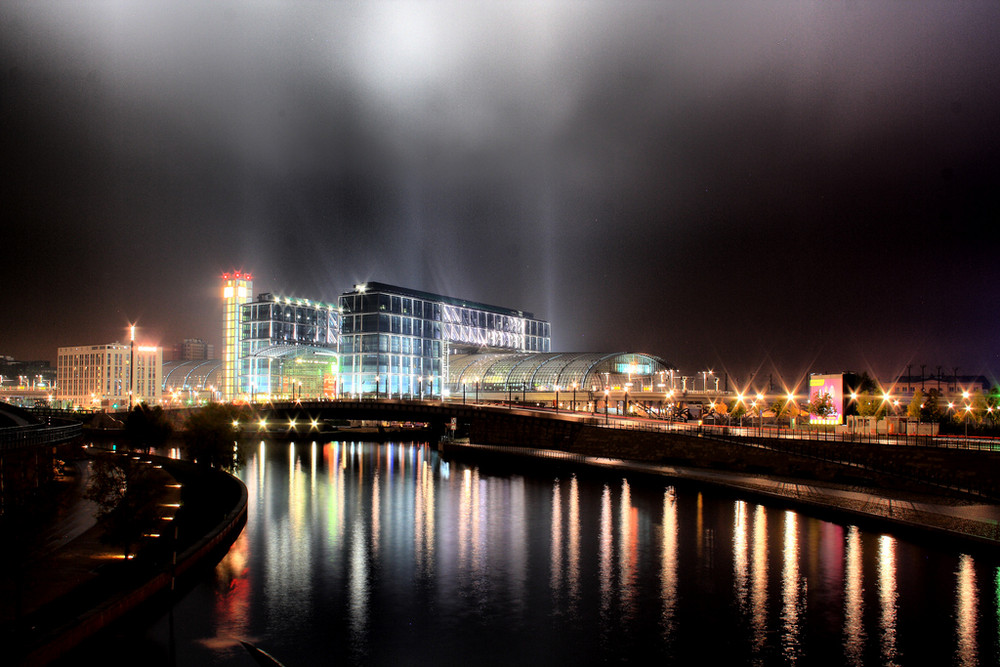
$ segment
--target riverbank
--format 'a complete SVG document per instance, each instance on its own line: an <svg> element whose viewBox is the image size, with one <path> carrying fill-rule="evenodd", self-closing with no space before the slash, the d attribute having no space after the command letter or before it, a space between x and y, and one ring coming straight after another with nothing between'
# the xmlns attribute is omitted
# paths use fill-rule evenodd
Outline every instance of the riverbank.
<svg viewBox="0 0 1000 667"><path fill-rule="evenodd" d="M28 561L20 572L5 572L5 580L16 576L15 586L23 582L17 611L3 616L0 632L7 654L13 656L14 664L33 665L50 664L129 614L149 604L168 603L170 592L178 583L217 564L246 523L247 491L241 481L219 470L207 470L185 461L144 456L161 474L164 489L159 499L169 528L131 560L101 542L102 527L94 525L50 551ZM83 480L78 479L67 493L71 496L69 504L83 504Z"/></svg>
<svg viewBox="0 0 1000 667"><path fill-rule="evenodd" d="M1000 505L991 504L960 494L924 494L901 490L839 484L826 482L685 467L568 453L563 451L507 446L470 444L466 442L446 442L439 447L445 456L474 456L478 461L490 456L506 460L527 459L544 465L612 470L669 480L674 483L707 486L731 493L742 498L757 499L776 505L805 511L817 517L858 524L867 528L904 535L916 541L948 539L972 550L1000 554Z"/></svg>

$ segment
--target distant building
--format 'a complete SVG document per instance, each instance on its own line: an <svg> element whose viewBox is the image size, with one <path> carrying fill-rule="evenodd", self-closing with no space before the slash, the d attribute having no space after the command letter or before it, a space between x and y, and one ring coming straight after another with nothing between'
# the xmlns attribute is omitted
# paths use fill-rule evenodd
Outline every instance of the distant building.
<svg viewBox="0 0 1000 667"><path fill-rule="evenodd" d="M215 358L215 346L198 338L185 339L181 342L168 346L164 346L163 351L164 361L182 361L205 360Z"/></svg>
<svg viewBox="0 0 1000 667"><path fill-rule="evenodd" d="M56 369L51 366L51 362L47 360L25 361L17 360L9 356L0 356L0 388L7 389L25 389L50 391L54 387L56 380Z"/></svg>
<svg viewBox="0 0 1000 667"><path fill-rule="evenodd" d="M56 401L87 408L118 410L140 403L158 404L161 398L162 348L158 347L116 342L107 344L65 347L58 348Z"/></svg>

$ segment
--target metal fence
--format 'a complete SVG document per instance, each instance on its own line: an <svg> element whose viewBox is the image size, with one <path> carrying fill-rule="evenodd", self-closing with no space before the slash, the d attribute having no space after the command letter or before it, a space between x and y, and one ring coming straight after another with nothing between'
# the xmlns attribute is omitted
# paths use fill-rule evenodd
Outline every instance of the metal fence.
<svg viewBox="0 0 1000 667"><path fill-rule="evenodd" d="M60 425L39 425L21 426L0 428L0 450L11 450L43 445L58 444L82 435L82 423L71 423Z"/></svg>

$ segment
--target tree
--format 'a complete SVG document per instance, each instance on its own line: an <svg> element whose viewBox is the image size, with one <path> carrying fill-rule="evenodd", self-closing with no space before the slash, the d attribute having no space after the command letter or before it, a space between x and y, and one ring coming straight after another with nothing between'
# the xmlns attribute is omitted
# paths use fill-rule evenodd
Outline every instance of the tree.
<svg viewBox="0 0 1000 667"><path fill-rule="evenodd" d="M924 415L924 402L925 398L923 392L919 389L917 389L907 407L907 416L912 419L922 420Z"/></svg>
<svg viewBox="0 0 1000 667"><path fill-rule="evenodd" d="M884 415L887 409L887 405L884 399L875 396L871 393L866 391L858 394L857 399L857 412L859 416L880 416Z"/></svg>
<svg viewBox="0 0 1000 667"><path fill-rule="evenodd" d="M91 479L85 497L95 502L98 506L97 520L104 525L104 533L100 539L105 543L122 548L126 559L130 556L132 548L155 523L158 518L157 502L163 487L155 477L153 467L148 463L126 455L107 453L95 457L92 463Z"/></svg>
<svg viewBox="0 0 1000 667"><path fill-rule="evenodd" d="M827 392L817 392L812 398L809 404L810 413L824 418L833 415L836 409L834 405L833 398L831 394Z"/></svg>
<svg viewBox="0 0 1000 667"><path fill-rule="evenodd" d="M128 413L125 424L125 435L133 450L139 450L148 453L150 449L158 448L164 445L174 430L160 406L151 407L145 404L139 404Z"/></svg>
<svg viewBox="0 0 1000 667"><path fill-rule="evenodd" d="M936 388L932 388L928 390L923 402L924 408L923 414L926 421L941 421L942 415L940 391Z"/></svg>
<svg viewBox="0 0 1000 667"><path fill-rule="evenodd" d="M232 423L237 415L236 410L230 406L215 403L211 403L192 412L185 423L186 430L184 434L185 445L188 457L205 465L231 470L242 463L242 453L238 446L237 434Z"/></svg>

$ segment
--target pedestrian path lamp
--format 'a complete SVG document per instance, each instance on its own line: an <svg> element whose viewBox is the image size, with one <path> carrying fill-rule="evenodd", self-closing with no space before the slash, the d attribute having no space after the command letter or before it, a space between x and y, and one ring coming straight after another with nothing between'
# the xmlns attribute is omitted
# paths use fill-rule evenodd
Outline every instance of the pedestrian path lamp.
<svg viewBox="0 0 1000 667"><path fill-rule="evenodd" d="M608 424L608 409L609 395L610 393L608 389L605 389L604 393L605 395L605 423Z"/></svg>

